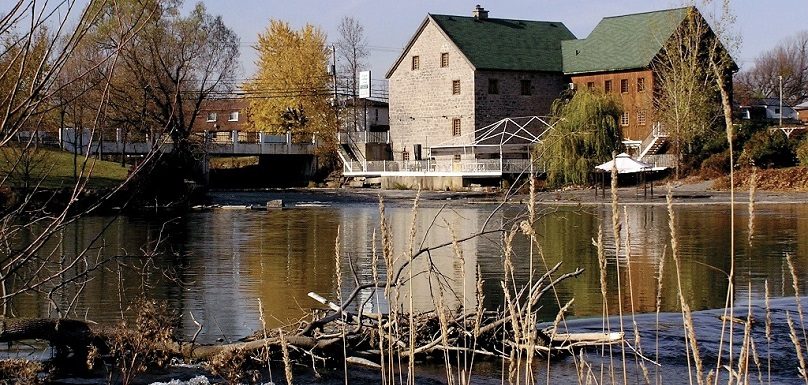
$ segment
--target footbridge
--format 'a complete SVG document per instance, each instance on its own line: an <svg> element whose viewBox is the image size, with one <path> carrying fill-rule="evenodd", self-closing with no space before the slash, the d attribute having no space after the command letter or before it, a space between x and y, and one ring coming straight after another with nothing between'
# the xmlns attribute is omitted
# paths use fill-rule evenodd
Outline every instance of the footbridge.
<svg viewBox="0 0 808 385"><path fill-rule="evenodd" d="M291 134L281 135L260 132L221 131L217 132L193 133L189 139L209 156L250 156L273 155L308 155L313 156L318 145L316 138L303 142L293 142ZM59 134L57 140L60 147L66 151L81 154L89 153L93 155L112 155L119 154L135 156L148 154L154 152L169 152L173 149L174 143L167 135L127 135L119 129L105 135L94 130L84 129L63 128ZM24 136L32 134L20 133Z"/></svg>

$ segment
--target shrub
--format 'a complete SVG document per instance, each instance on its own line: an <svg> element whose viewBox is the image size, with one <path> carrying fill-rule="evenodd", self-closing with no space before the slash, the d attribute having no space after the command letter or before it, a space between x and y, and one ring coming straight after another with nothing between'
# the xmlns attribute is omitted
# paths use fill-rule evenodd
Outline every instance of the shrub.
<svg viewBox="0 0 808 385"><path fill-rule="evenodd" d="M743 166L756 166L762 168L787 167L795 165L795 157L793 145L783 133L779 131L771 131L767 130L753 134L744 146L737 163Z"/></svg>
<svg viewBox="0 0 808 385"><path fill-rule="evenodd" d="M808 166L808 136L807 136L800 141L796 149L796 156L798 160L800 165Z"/></svg>
<svg viewBox="0 0 808 385"><path fill-rule="evenodd" d="M730 172L730 166L729 151L728 149L723 152L712 154L701 163L700 173L702 177L709 179L725 175Z"/></svg>

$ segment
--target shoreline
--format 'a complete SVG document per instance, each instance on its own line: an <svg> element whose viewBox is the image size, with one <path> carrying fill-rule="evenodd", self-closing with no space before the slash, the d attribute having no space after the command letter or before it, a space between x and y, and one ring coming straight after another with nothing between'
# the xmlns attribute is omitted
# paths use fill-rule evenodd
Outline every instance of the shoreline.
<svg viewBox="0 0 808 385"><path fill-rule="evenodd" d="M329 202L346 203L378 203L379 197L383 198L385 202L398 204L411 203L419 192L412 190L385 190L374 188L269 188L267 189L209 190L208 197L215 203L225 203L229 195L255 195L256 198L266 196L276 199L280 197L322 199ZM487 192L461 191L420 191L421 203L433 205L438 202L451 206L468 204L481 205L496 205L501 204L514 205L526 203L529 199L529 194L515 194L504 200L504 191ZM572 189L560 191L541 191L536 194L536 205L561 206L597 206L612 205L611 192L607 190L603 196L599 189L596 196L595 189ZM671 190L674 205L730 205L731 195L729 191L714 190L707 188L705 183L677 185ZM618 204L623 205L666 205L667 186L657 186L651 194L635 187L622 187L618 189ZM808 192L796 191L777 191L757 190L753 201L755 205L799 204L808 203ZM749 205L749 190L740 190L735 192L734 205Z"/></svg>

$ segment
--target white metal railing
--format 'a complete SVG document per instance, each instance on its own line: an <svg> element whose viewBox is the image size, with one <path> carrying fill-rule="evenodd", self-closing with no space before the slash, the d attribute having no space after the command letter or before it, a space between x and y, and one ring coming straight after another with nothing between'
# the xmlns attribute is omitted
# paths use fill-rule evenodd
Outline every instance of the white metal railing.
<svg viewBox="0 0 808 385"><path fill-rule="evenodd" d="M660 138L666 138L667 134L664 129L661 122L658 122L653 125L651 132L642 142L639 149L640 153L640 158L644 157L651 148L656 142Z"/></svg>
<svg viewBox="0 0 808 385"><path fill-rule="evenodd" d="M456 161L450 160L428 160L388 161L344 162L344 172L372 175L384 173L452 173L468 175L481 174L503 174L528 172L530 168L530 159L485 159ZM534 172L540 172L540 168L534 167Z"/></svg>
<svg viewBox="0 0 808 385"><path fill-rule="evenodd" d="M640 159L643 162L650 164L655 167L661 167L676 168L678 164L676 154L656 154L652 155L646 155Z"/></svg>
<svg viewBox="0 0 808 385"><path fill-rule="evenodd" d="M342 144L345 143L389 143L389 132L386 131L382 132L377 132L361 131L359 132L337 132L338 142Z"/></svg>

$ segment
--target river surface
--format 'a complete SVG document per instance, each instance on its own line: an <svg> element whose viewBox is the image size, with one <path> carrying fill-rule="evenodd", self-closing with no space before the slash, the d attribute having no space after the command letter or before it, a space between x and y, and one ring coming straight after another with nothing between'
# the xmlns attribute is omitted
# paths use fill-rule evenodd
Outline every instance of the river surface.
<svg viewBox="0 0 808 385"><path fill-rule="evenodd" d="M338 298L335 253L338 248L342 295L352 292L356 279L363 283L372 281L373 252L381 253L379 205L371 199L314 194L272 192L214 193L214 200L223 204L262 204L271 199L284 198L288 209L264 211L225 209L192 212L176 217L89 217L67 227L52 245L61 254L77 253L91 243L95 254L130 256L102 270L84 287L79 301L72 306L70 316L106 323L132 315L128 305L141 294L166 301L183 315L183 334L190 337L196 330L194 319L203 325L200 342L231 341L250 334L261 326L261 308L268 327L275 327L300 319L307 309L320 306L306 296L312 290L336 302ZM661 312L679 312L678 285L693 311L724 308L731 251L735 251L735 302L745 304L749 298L759 305L767 284L773 297L787 297L777 303L787 303L793 292L786 256L791 255L800 284L799 296L805 296L808 279L808 204L757 205L750 234L750 216L745 205L736 206L733 247L730 209L724 204L674 206L679 262L679 275L674 267L668 212L664 205L631 205L620 208L620 249L616 254L609 206L539 206L536 227L538 248L531 248L526 236L516 236L513 245L514 280L518 286L528 284L530 267L539 275L558 262L563 262L560 273L582 268L584 273L559 285L556 296L542 300L543 319L552 321L561 303L575 299L568 318L588 319L604 314L596 242L601 225L607 260L607 307L611 315L623 312L655 313L657 300L657 273L661 263L665 263L662 283ZM404 255L409 249L439 245L483 231L510 228L527 214L524 205L505 206L424 200L414 211L410 201L387 202L384 213L391 226L394 255ZM501 232L492 232L430 253L446 287L443 291L449 306L476 306L475 285L478 276L485 280L483 305L491 310L502 306L503 249ZM439 279L425 274L416 276L413 285L401 287L405 297L411 292L416 311L431 310ZM44 316L53 313L53 306L43 297L29 296L18 299L13 307L20 316ZM367 291L359 293L366 310L387 311L389 304ZM71 303L74 293L68 292L53 302L65 309ZM794 350L785 331L778 348ZM379 279L385 279L384 262L378 259ZM93 238L106 227L105 235L92 244ZM427 263L415 263L423 271Z"/></svg>

